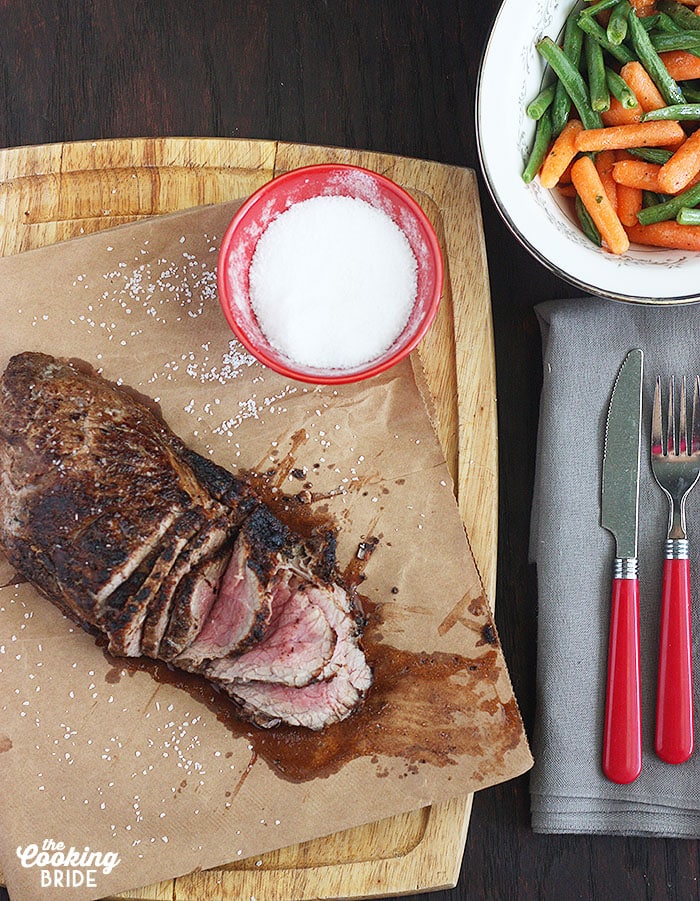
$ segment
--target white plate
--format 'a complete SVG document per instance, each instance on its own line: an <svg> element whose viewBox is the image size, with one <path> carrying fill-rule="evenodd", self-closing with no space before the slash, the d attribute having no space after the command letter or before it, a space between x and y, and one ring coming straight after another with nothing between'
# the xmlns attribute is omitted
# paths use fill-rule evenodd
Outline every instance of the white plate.
<svg viewBox="0 0 700 901"><path fill-rule="evenodd" d="M525 105L538 94L546 65L534 46L544 35L558 40L569 12L573 7L571 0L528 3L517 0L505 0L498 14L484 53L477 88L476 115L478 149L482 168L490 192L504 219L515 235L534 256L555 273L588 292L621 300L645 303L680 303L700 300L700 253L659 249L633 245L624 256L616 256L592 244L582 233L566 198L542 188L537 178L527 186L521 177L534 137L535 123L526 116Z"/></svg>

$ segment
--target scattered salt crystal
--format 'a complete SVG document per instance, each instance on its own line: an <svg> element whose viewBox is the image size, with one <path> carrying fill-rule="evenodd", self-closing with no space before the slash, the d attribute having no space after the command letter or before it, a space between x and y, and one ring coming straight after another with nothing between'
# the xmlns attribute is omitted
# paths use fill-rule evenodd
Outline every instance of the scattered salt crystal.
<svg viewBox="0 0 700 901"><path fill-rule="evenodd" d="M416 296L417 263L406 236L387 214L364 201L349 197L315 197L293 205L270 224L257 243L250 270L251 302L261 328L272 344L298 363L311 366L348 369L374 359L390 347L408 320Z"/></svg>

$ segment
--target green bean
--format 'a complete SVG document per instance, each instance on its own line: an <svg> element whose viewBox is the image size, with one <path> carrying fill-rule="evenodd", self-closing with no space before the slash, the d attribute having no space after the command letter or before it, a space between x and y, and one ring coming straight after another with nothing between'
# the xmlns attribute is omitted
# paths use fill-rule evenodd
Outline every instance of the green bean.
<svg viewBox="0 0 700 901"><path fill-rule="evenodd" d="M660 14L656 13L647 16L639 17L638 16L641 26L648 32L652 31L658 24L660 19Z"/></svg>
<svg viewBox="0 0 700 901"><path fill-rule="evenodd" d="M551 123L551 114L548 108L540 118L537 123L534 141L531 152L524 170L522 176L523 181L528 184L533 180L540 168L548 150L552 134Z"/></svg>
<svg viewBox="0 0 700 901"><path fill-rule="evenodd" d="M683 192L674 196L667 200L644 209L638 213L638 219L641 224L646 225L657 222L672 219L676 217L681 208L686 207L693 207L700 203L700 183Z"/></svg>
<svg viewBox="0 0 700 901"><path fill-rule="evenodd" d="M660 194L647 190L643 190L642 201L642 205L643 209L651 208L662 204L666 198Z"/></svg>
<svg viewBox="0 0 700 901"><path fill-rule="evenodd" d="M666 13L656 13L657 21L655 28L662 32L669 34L676 34L685 30L678 24ZM694 23L696 28L698 23Z"/></svg>
<svg viewBox="0 0 700 901"><path fill-rule="evenodd" d="M526 106L526 113L528 117L534 120L539 120L547 108L552 104L555 94L556 84L551 84L541 90L537 96Z"/></svg>
<svg viewBox="0 0 700 901"><path fill-rule="evenodd" d="M633 156L651 163L662 165L670 159L673 154L672 151L666 150L662 148L639 147L637 148L630 148L627 152Z"/></svg>
<svg viewBox="0 0 700 901"><path fill-rule="evenodd" d="M585 81L578 70L572 64L561 49L548 36L538 42L536 47L541 56L548 62L563 84L579 114L583 125L585 129L601 128L603 124L599 113L592 109Z"/></svg>
<svg viewBox="0 0 700 901"><path fill-rule="evenodd" d="M575 200L575 210L583 232L596 246L602 246L602 241L600 233L588 211L577 193Z"/></svg>
<svg viewBox="0 0 700 901"><path fill-rule="evenodd" d="M566 22L562 49L564 54L574 68L578 70L581 56L584 36L577 23L578 12L576 8L569 15ZM559 134L568 120L571 104L571 99L562 82L558 79L552 106L552 129L555 136Z"/></svg>
<svg viewBox="0 0 700 901"><path fill-rule="evenodd" d="M681 208L676 216L676 220L679 224L686 225L700 225L700 209L688 208Z"/></svg>
<svg viewBox="0 0 700 901"><path fill-rule="evenodd" d="M684 5L673 0L659 0L657 7L660 13L664 13L683 29L694 30L698 28L698 23L696 14Z"/></svg>
<svg viewBox="0 0 700 901"><path fill-rule="evenodd" d="M606 35L611 44L616 45L620 45L625 39L628 30L627 17L630 7L628 0L623 0L613 7L606 30Z"/></svg>
<svg viewBox="0 0 700 901"><path fill-rule="evenodd" d="M662 52L676 50L696 50L700 49L700 31L696 30L694 31L680 31L672 33L661 33L652 35L650 39L652 45L657 52ZM697 23L700 24L700 18Z"/></svg>
<svg viewBox="0 0 700 901"><path fill-rule="evenodd" d="M676 104L649 111L642 114L641 118L641 122L652 121L692 121L700 119L700 103L686 103L682 104Z"/></svg>
<svg viewBox="0 0 700 901"><path fill-rule="evenodd" d="M695 13L687 11L685 7L678 4L681 14L684 19L688 16L687 21L689 27L685 28L679 24L666 13L658 13L658 30L667 34L681 34L685 31L697 31L700 24L700 20ZM687 48L689 53L700 57L700 50L694 46Z"/></svg>
<svg viewBox="0 0 700 901"><path fill-rule="evenodd" d="M696 103L700 102L700 89L694 87L690 85L685 81L681 86L685 97L688 102L692 103Z"/></svg>
<svg viewBox="0 0 700 901"><path fill-rule="evenodd" d="M610 93L607 85L603 52L602 48L590 35L586 35L584 45L591 106L595 110L601 113L610 109Z"/></svg>
<svg viewBox="0 0 700 901"><path fill-rule="evenodd" d="M624 108L629 109L635 108L639 105L636 96L621 76L611 68L605 66L605 72L607 85L610 92L619 102Z"/></svg>
<svg viewBox="0 0 700 901"><path fill-rule="evenodd" d="M630 10L628 21L631 40L642 64L666 101L668 105L686 102L684 96L678 84L671 77L655 49L652 45L649 36L639 22L634 10Z"/></svg>
<svg viewBox="0 0 700 901"><path fill-rule="evenodd" d="M621 0L598 0L600 1L583 9L580 14L583 16L593 16L602 11L610 9L616 6Z"/></svg>
<svg viewBox="0 0 700 901"><path fill-rule="evenodd" d="M605 30L596 20L587 14L582 14L578 20L579 28L587 34L594 38L601 46L605 50L622 64L632 61L636 58L626 45L614 45L608 39ZM640 24L639 29L646 34L643 28Z"/></svg>

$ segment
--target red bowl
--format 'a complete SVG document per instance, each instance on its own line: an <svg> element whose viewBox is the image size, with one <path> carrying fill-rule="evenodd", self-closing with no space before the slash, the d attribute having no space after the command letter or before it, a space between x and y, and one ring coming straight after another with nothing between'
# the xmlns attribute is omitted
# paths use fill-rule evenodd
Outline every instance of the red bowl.
<svg viewBox="0 0 700 901"><path fill-rule="evenodd" d="M433 228L422 209L405 190L386 177L366 169L348 165L321 164L296 169L274 178L260 188L241 206L226 230L218 255L217 276L219 299L228 324L244 347L263 364L288 377L307 382L325 384L347 383L371 377L388 369L412 351L424 336L436 315L442 292L443 264L439 243ZM258 240L273 220L293 204L319 196L345 196L363 200L387 214L406 236L417 262L417 290L413 308L404 329L389 348L378 357L355 368L316 368L299 364L271 345L259 325L251 305L249 278L250 266Z"/></svg>

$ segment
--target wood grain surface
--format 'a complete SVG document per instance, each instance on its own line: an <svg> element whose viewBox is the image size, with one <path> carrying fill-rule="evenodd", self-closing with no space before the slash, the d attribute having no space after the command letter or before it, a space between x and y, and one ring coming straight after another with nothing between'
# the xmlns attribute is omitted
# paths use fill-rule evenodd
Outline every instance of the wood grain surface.
<svg viewBox="0 0 700 901"><path fill-rule="evenodd" d="M487 597L493 600L496 574L497 480L495 373L487 268L475 174L470 170L407 158L334 148L263 141L170 138L166 139L114 140L17 148L0 151L0 254L9 255L149 216L245 196L276 174L304 165L330 161L352 163L384 173L409 190L431 218L440 239L447 267L440 313L418 353L434 403L434 421L455 486L459 507ZM385 895L453 886L457 882L473 798L465 797L244 861L119 895L145 901L263 898L267 901Z"/></svg>
<svg viewBox="0 0 700 901"><path fill-rule="evenodd" d="M161 135L283 140L291 143L359 148L470 168L477 173L489 268L498 397L499 516L496 622L526 729L533 735L537 687L537 581L528 559L529 526L542 374L540 334L534 308L537 303L581 293L541 266L512 235L496 209L479 173L474 104L480 60L502 0L209 0L205 3L177 0L0 0L0 147L9 148L70 141ZM413 888L392 893L408 901L528 901L651 899L682 901L697 898L700 881L700 842L597 835L537 835L530 828L528 775L475 794L458 886L412 897Z"/></svg>

